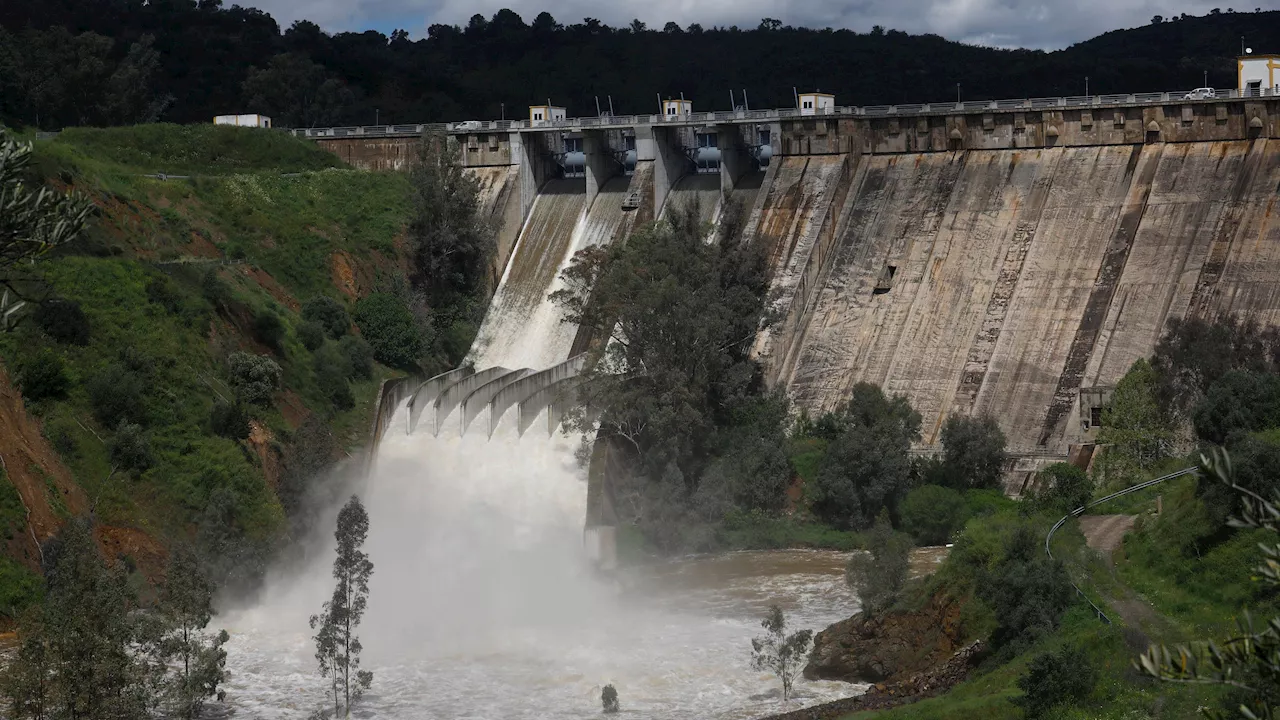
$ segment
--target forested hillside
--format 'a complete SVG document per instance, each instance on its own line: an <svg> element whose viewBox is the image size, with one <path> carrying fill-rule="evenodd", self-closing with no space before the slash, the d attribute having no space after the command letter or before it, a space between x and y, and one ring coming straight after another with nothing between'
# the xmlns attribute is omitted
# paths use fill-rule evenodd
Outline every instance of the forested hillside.
<svg viewBox="0 0 1280 720"><path fill-rule="evenodd" d="M765 17L757 28L645 27L642 22L615 29L592 19L555 18L547 12L526 19L506 9L489 18L475 15L466 27L431 25L427 37L412 41L404 31L327 33L308 21L283 29L267 13L237 6L223 9L221 0L45 0L5 4L0 18L0 119L44 129L150 121L207 122L217 113L266 112L281 126L423 122L483 118L522 116L526 105L550 99L576 115L595 114L595 97L619 113L651 112L657 93L684 94L700 109L729 109L731 88L740 105L743 89L752 108L790 106L793 87L834 92L842 105L945 101L960 95L966 100L1084 94L1086 76L1092 93L1158 91L1201 86L1205 76L1215 87L1234 87L1241 39L1259 52L1280 52L1280 11L1214 11L1203 17L1154 18L1149 26L1112 32L1059 51L1004 50L963 45L934 35L915 36L878 26L870 31L792 28Z"/></svg>
<svg viewBox="0 0 1280 720"><path fill-rule="evenodd" d="M171 548L191 544L216 584L252 582L268 558L308 523L305 495L328 467L363 448L379 381L394 373L383 362L412 369L419 356L406 361L384 331L395 327L421 350L428 320L409 311L407 226L412 205L408 176L347 171L321 149L286 136L244 129L158 125L115 130L73 130L37 144L28 174L81 194L96 208L82 235L29 267L11 267L4 284L27 301L0 335L0 424L0 517L8 543L0 563L0 615L12 620L38 595L38 578L48 539L70 518L91 516L111 562L122 561L144 581L155 581Z"/></svg>

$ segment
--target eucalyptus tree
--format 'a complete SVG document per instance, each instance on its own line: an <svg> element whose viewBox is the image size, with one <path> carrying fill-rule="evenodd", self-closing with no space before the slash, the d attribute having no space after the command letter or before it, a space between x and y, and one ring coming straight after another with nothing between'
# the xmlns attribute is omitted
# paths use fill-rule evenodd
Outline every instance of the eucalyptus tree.
<svg viewBox="0 0 1280 720"><path fill-rule="evenodd" d="M367 553L362 550L369 528L368 514L358 498L354 494L338 514L336 530L337 552L332 575L337 581L331 599L324 603L321 613L310 616L310 627L318 632L314 637L319 673L331 681L328 693L333 700L334 716L350 717L352 706L372 684L373 675L371 671L360 670L361 642L355 633L366 609L369 590L368 583L374 568Z"/></svg>

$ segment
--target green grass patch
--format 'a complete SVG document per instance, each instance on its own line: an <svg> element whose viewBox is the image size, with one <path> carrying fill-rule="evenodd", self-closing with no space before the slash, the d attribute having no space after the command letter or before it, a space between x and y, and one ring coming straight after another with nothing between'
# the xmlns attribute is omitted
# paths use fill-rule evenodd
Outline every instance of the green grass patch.
<svg viewBox="0 0 1280 720"><path fill-rule="evenodd" d="M90 342L83 346L57 343L29 319L15 332L0 334L0 361L12 369L39 351L51 351L63 359L69 383L68 395L29 406L42 418L44 431L105 524L136 527L163 539L190 538L212 492L224 487L233 493L235 522L248 538L266 541L284 529L282 508L268 483L257 447L216 434L210 420L215 401L233 399L225 358L237 349L269 354L282 368L282 386L269 405L250 407L251 415L273 432L278 443L287 443L299 414L313 413L325 418L342 447L355 448L367 439L379 382L396 373L377 365L371 379L352 381L355 408L339 410L316 380L314 357L295 335L300 319L293 308L316 294L346 299L335 282L357 282L367 293L370 282L399 269L395 241L409 214L409 183L401 174L342 171L336 158L312 144L277 132L228 127L157 125L100 130L72 128L53 140L37 142L36 170L93 196L103 210L80 241L45 258L36 268L47 292L80 304L89 320ZM144 434L151 462L142 468L121 468L111 452L119 420L106 421L91 388L95 378L123 372L136 379L137 398L125 398ZM254 336L254 320L269 313L279 317L281 330L276 348L268 351ZM348 252L356 277L335 275L333 256ZM139 176L151 172L196 175L194 179L161 181ZM67 514L61 497L50 491L56 513ZM0 524L5 522L5 497L0 483Z"/></svg>
<svg viewBox="0 0 1280 720"><path fill-rule="evenodd" d="M864 538L860 532L842 531L821 523L755 513L731 513L716 532L717 537L724 550L759 550L793 548L827 549L848 551L865 547Z"/></svg>
<svg viewBox="0 0 1280 720"><path fill-rule="evenodd" d="M194 125L156 124L109 128L69 128L52 140L41 143L68 159L78 160L99 172L132 170L140 172L185 175L220 174L260 171L283 173L326 169L343 166L337 157L313 143L282 132L252 128L217 126L211 123Z"/></svg>

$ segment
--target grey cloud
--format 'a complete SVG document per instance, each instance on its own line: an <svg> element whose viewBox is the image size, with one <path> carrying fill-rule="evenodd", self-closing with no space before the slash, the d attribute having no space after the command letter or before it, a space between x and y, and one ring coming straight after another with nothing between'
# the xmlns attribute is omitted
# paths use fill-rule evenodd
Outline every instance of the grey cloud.
<svg viewBox="0 0 1280 720"><path fill-rule="evenodd" d="M373 26L401 25L417 38L433 23L465 24L475 12L488 16L507 6L529 21L544 9L566 25L590 16L612 25L626 25L635 16L657 30L670 20L687 27L688 23L754 28L762 17L771 17L796 26L848 28L865 32L875 25L917 33L933 33L955 40L977 44L1054 49L1064 47L1113 29L1146 25L1153 15L1204 14L1214 7L1227 8L1216 0L1013 0L810 0L806 2L783 0L650 0L641 4L608 0L468 0L274 0L259 0L259 6L271 13L284 25L304 17L331 31L364 29ZM1252 0L1270 7L1276 0ZM1235 48L1224 48L1224 54L1235 53Z"/></svg>

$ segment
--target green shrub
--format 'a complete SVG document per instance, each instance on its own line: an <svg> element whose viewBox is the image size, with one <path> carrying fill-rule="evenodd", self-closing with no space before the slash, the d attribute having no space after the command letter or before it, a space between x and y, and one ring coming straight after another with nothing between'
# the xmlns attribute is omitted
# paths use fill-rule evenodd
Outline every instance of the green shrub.
<svg viewBox="0 0 1280 720"><path fill-rule="evenodd" d="M34 313L34 320L48 336L60 343L82 346L88 345L90 338L90 326L88 318L78 303L63 299L51 299L40 305Z"/></svg>
<svg viewBox="0 0 1280 720"><path fill-rule="evenodd" d="M1025 674L1018 679L1017 686L1024 692L1023 696L1014 699L1015 703L1023 708L1028 718L1042 717L1046 711L1055 706L1084 699L1090 694L1099 677L1084 650L1076 647L1065 647L1055 652L1040 654L1031 661Z"/></svg>
<svg viewBox="0 0 1280 720"><path fill-rule="evenodd" d="M964 496L958 491L935 485L926 485L914 489L908 493L898 509L903 529L912 535L920 545L939 545L948 542L953 533L962 528L969 517L969 513Z"/></svg>
<svg viewBox="0 0 1280 720"><path fill-rule="evenodd" d="M426 346L422 330L404 298L397 294L388 292L378 292L361 299L356 305L355 320L363 336L373 349L374 356L381 362L391 367L408 368L416 365Z"/></svg>
<svg viewBox="0 0 1280 720"><path fill-rule="evenodd" d="M823 521L840 529L862 529L869 526L882 509L895 507L910 486L912 466L909 451L911 443L919 438L920 416L903 396L887 397L879 386L860 382L852 390L852 397L840 412L828 414L818 421L818 427L824 437L833 433L818 472L807 489L813 512Z"/></svg>
<svg viewBox="0 0 1280 720"><path fill-rule="evenodd" d="M1056 629L1062 615L1075 596L1061 562L1047 558L1043 549L1042 536L1030 524L1020 524L1004 539L1001 556L978 579L977 594L992 610L999 624L991 637L992 646L1003 650L1006 658Z"/></svg>
<svg viewBox="0 0 1280 720"><path fill-rule="evenodd" d="M122 420L118 426L109 446L112 463L123 470L142 472L152 466L153 458L150 443L141 426Z"/></svg>
<svg viewBox="0 0 1280 720"><path fill-rule="evenodd" d="M19 360L16 366L16 382L23 395L24 399L30 402L39 402L46 399L59 399L65 397L70 384L63 361L60 355L46 348Z"/></svg>
<svg viewBox="0 0 1280 720"><path fill-rule="evenodd" d="M344 306L339 301L327 296L316 296L307 301L302 308L302 319L312 322L318 323L331 338L336 339L340 338L348 333L351 322L350 318Z"/></svg>
<svg viewBox="0 0 1280 720"><path fill-rule="evenodd" d="M181 295L174 282L165 275L157 275L147 282L146 293L149 301L162 307L171 314L178 314L182 308L182 300Z"/></svg>
<svg viewBox="0 0 1280 720"><path fill-rule="evenodd" d="M228 359L230 382L240 400L250 404L266 405L270 403L272 395L280 386L282 371L279 365L269 357L240 352L235 352Z"/></svg>
<svg viewBox="0 0 1280 720"><path fill-rule="evenodd" d="M264 310L255 315L252 328L254 337L264 345L276 351L281 350L285 331L285 327L279 316L271 310Z"/></svg>
<svg viewBox="0 0 1280 720"><path fill-rule="evenodd" d="M942 470L947 486L962 489L998 488L1005 458L1006 438L994 418L987 416L974 418L954 415L948 418L941 431L940 438L943 447Z"/></svg>
<svg viewBox="0 0 1280 720"><path fill-rule="evenodd" d="M342 338L337 346L346 359L350 369L348 374L352 379L365 380L372 378L374 356L372 348L363 338L349 335Z"/></svg>
<svg viewBox="0 0 1280 720"><path fill-rule="evenodd" d="M231 301L232 293L230 286L220 277L216 269L210 269L201 277L201 292L206 301L217 310L227 307Z"/></svg>
<svg viewBox="0 0 1280 720"><path fill-rule="evenodd" d="M0 612L12 619L18 619L24 610L40 602L44 593L44 582L40 576L9 557L0 556Z"/></svg>
<svg viewBox="0 0 1280 720"><path fill-rule="evenodd" d="M888 519L887 511L882 511L871 530L867 535L867 552L852 554L846 569L846 581L857 593L861 602L863 612L868 615L877 614L889 608L898 598L908 573L911 544L907 536L893 530Z"/></svg>
<svg viewBox="0 0 1280 720"><path fill-rule="evenodd" d="M1093 482L1085 471L1071 463L1059 462L1048 466L1038 473L1040 486L1031 494L1032 505L1040 510L1057 514L1066 514L1088 503L1092 498L1094 487Z"/></svg>
<svg viewBox="0 0 1280 720"><path fill-rule="evenodd" d="M317 383L336 410L343 411L354 407L354 397L348 379L352 372L347 358L334 343L327 343L314 354L314 367Z"/></svg>
<svg viewBox="0 0 1280 720"><path fill-rule="evenodd" d="M304 321L297 328L296 332L299 340L308 351L314 352L324 344L326 338L324 329L319 323L312 321Z"/></svg>
<svg viewBox="0 0 1280 720"><path fill-rule="evenodd" d="M105 427L116 427L122 420L140 424L147 420L144 399L146 387L143 378L120 363L113 363L92 377L85 387L96 417Z"/></svg>
<svg viewBox="0 0 1280 720"><path fill-rule="evenodd" d="M210 421L211 430L217 435L235 440L247 439L250 433L249 414L240 402L227 402L219 400L214 403L211 414Z"/></svg>
<svg viewBox="0 0 1280 720"><path fill-rule="evenodd" d="M69 422L61 418L44 423L44 434L56 451L65 458L72 458L78 456L79 452L78 442Z"/></svg>

